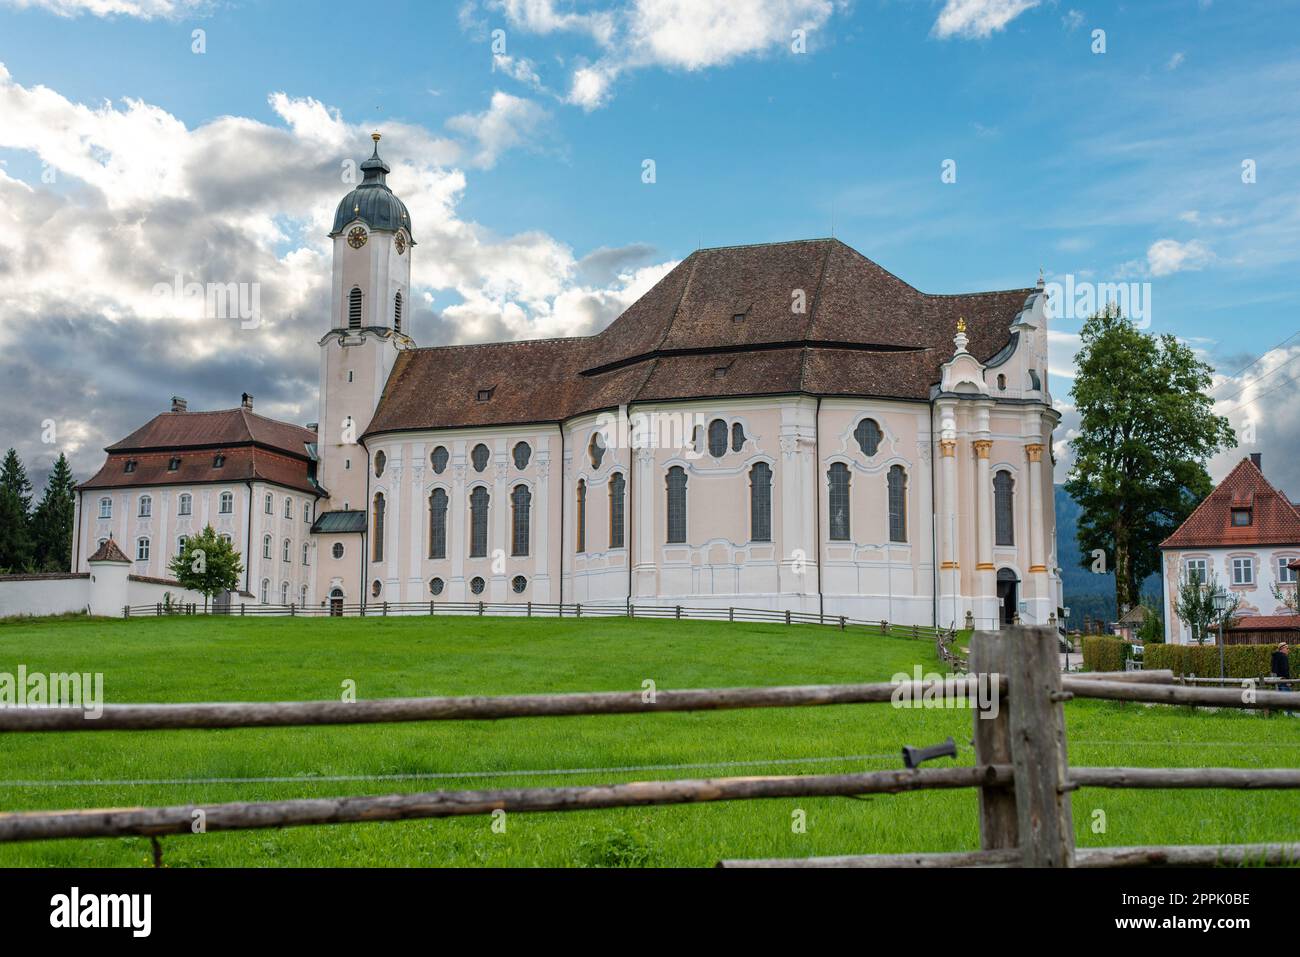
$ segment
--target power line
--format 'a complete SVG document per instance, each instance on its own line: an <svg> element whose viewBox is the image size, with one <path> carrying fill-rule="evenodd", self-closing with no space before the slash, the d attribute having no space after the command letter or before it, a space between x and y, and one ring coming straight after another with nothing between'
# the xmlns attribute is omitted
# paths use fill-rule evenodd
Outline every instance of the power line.
<svg viewBox="0 0 1300 957"><path fill-rule="evenodd" d="M1300 331L1297 331L1277 345L1267 350L1245 366L1228 376L1217 386L1210 389L1211 393L1227 384L1228 381L1243 373L1257 364L1269 354L1286 345L1298 336L1300 336Z"/></svg>

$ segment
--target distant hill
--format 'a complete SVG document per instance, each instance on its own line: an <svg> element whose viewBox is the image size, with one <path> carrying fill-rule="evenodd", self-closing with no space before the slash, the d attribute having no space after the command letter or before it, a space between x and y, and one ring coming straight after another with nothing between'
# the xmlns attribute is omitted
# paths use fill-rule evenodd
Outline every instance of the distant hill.
<svg viewBox="0 0 1300 957"><path fill-rule="evenodd" d="M1085 616L1106 621L1115 621L1117 614L1114 593L1114 573L1099 574L1091 571L1092 559L1089 554L1084 565L1085 554L1078 544L1077 536L1080 508L1062 485L1054 485L1056 515L1058 554L1063 582L1064 604L1071 612L1066 627L1082 627ZM1161 580L1159 575L1152 575L1142 584L1141 593L1157 599L1161 592Z"/></svg>

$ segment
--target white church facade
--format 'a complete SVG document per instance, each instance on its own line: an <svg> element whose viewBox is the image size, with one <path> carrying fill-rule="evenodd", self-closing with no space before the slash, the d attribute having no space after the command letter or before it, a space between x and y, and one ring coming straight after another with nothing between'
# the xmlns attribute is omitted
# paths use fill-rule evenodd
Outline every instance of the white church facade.
<svg viewBox="0 0 1300 957"><path fill-rule="evenodd" d="M835 239L697 250L600 333L589 337L440 347L418 347L406 320L417 235L405 206L388 186L377 138L363 181L340 202L335 218L331 313L321 325L319 421L305 428L256 416L247 398L241 408L206 414L174 408L113 447L101 472L79 488L74 572L111 536L143 575L162 575L181 535L210 522L246 557L245 600L313 606L462 601L763 607L911 624L1049 623L1061 606L1052 491L1051 435L1058 421L1048 390L1044 286L969 295L925 295Z"/></svg>

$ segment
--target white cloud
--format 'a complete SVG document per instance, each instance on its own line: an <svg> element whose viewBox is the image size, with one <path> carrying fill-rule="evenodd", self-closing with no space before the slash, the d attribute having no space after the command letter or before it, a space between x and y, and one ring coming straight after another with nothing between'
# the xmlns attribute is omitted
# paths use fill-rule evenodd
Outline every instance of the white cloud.
<svg viewBox="0 0 1300 957"><path fill-rule="evenodd" d="M1151 244L1147 251L1147 264L1150 274L1157 277L1173 274L1182 271L1198 271L1213 260L1213 253L1205 244L1198 240L1193 240L1183 243L1170 239L1161 239Z"/></svg>
<svg viewBox="0 0 1300 957"><path fill-rule="evenodd" d="M1176 70L1185 60L1185 54L1180 51L1174 53L1166 63L1166 69L1170 71Z"/></svg>
<svg viewBox="0 0 1300 957"><path fill-rule="evenodd" d="M326 237L338 202L350 187L343 175L370 151L369 129L317 100L275 93L268 97L275 121L225 115L192 128L157 106L137 101L87 106L46 87L21 85L0 65L0 148L30 153L56 172L57 182L46 186L36 170L24 181L0 168L0 384L0 404L7 408L6 437L37 471L62 448L80 476L99 466L103 448L164 408L169 394L186 395L193 408L231 407L242 390L258 395L258 410L293 421L315 420L319 339L329 307L331 241ZM387 180L410 208L414 246L411 331L422 344L589 333L605 325L673 264L655 263L645 248L597 251L584 260L558 238L537 231L503 236L462 217L458 209L468 186L460 145L417 126L387 123L379 151L394 170ZM198 304L158 298L153 288L178 276L184 282L257 284L263 320L258 328L242 329L238 320L212 317ZM479 157L498 156L518 135L507 121L525 102L498 93L486 113L465 120ZM49 417L58 423L59 447L42 445L40 422ZM435 313L430 302L453 304Z"/></svg>
<svg viewBox="0 0 1300 957"><path fill-rule="evenodd" d="M581 13L559 10L554 0L491 0L491 5L504 14L512 28L541 35L562 31L590 35L602 50L595 60L580 60L572 70L566 101L592 111L611 100L613 82L628 71L653 67L692 71L726 65L739 59L791 48L794 30L804 30L807 44L813 42L809 34L825 26L835 9L834 0L635 0L602 10Z"/></svg>
<svg viewBox="0 0 1300 957"><path fill-rule="evenodd" d="M993 33L1003 29L1020 14L1039 5L1039 0L947 0L933 27L934 34L941 38L959 37L964 38L987 38Z"/></svg>
<svg viewBox="0 0 1300 957"><path fill-rule="evenodd" d="M517 58L497 53L493 58L493 72L501 72L534 89L540 91L544 89L541 79L532 62L526 58Z"/></svg>
<svg viewBox="0 0 1300 957"><path fill-rule="evenodd" d="M477 114L463 114L451 118L446 122L449 129L475 140L478 148L473 157L474 164L484 168L492 168L503 153L513 148L538 146L549 117L548 112L533 101L497 91L492 96L488 110Z"/></svg>
<svg viewBox="0 0 1300 957"><path fill-rule="evenodd" d="M1085 21L1085 16L1081 11L1074 9L1070 9L1062 18L1062 22L1066 29L1072 32L1082 26Z"/></svg>
<svg viewBox="0 0 1300 957"><path fill-rule="evenodd" d="M20 9L40 8L65 17L74 17L84 13L104 17L120 15L145 19L163 18L174 19L207 5L207 0L0 0L0 2Z"/></svg>

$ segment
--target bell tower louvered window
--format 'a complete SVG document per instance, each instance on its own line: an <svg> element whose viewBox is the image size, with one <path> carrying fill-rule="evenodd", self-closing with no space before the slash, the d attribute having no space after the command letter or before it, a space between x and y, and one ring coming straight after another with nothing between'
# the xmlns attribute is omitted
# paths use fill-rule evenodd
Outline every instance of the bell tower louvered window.
<svg viewBox="0 0 1300 957"><path fill-rule="evenodd" d="M403 301L401 293L399 292L395 295L394 306L394 330L401 333L402 327L402 315Z"/></svg>
<svg viewBox="0 0 1300 957"><path fill-rule="evenodd" d="M348 327L351 329L359 329L362 325L362 293L359 287L353 287L349 295L348 320Z"/></svg>

